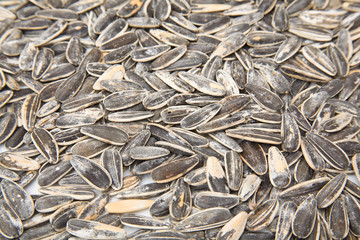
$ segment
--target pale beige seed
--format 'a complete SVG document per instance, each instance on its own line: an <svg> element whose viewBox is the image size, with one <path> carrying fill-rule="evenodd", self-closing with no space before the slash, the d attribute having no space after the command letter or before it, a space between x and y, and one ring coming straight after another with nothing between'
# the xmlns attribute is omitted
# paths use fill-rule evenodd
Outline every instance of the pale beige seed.
<svg viewBox="0 0 360 240"><path fill-rule="evenodd" d="M285 158L278 148L272 145L269 149L268 153L269 175L270 181L274 187L280 188L284 188L288 186L289 185L291 180L291 176L289 168Z"/></svg>
<svg viewBox="0 0 360 240"><path fill-rule="evenodd" d="M226 178L225 173L219 161L216 157L210 157L207 159L206 166L207 180L209 188L211 191L216 192L229 193L229 189L226 182Z"/></svg>
<svg viewBox="0 0 360 240"><path fill-rule="evenodd" d="M229 240L234 240L239 239L245 229L246 224L248 216L248 213L244 212L240 212L235 216L227 223L222 227L217 236L217 240L225 239L225 238Z"/></svg>
<svg viewBox="0 0 360 240"><path fill-rule="evenodd" d="M109 203L105 206L105 210L108 212L113 213L126 213L135 212L147 209L154 203L154 200L130 199L132 200L121 200Z"/></svg>

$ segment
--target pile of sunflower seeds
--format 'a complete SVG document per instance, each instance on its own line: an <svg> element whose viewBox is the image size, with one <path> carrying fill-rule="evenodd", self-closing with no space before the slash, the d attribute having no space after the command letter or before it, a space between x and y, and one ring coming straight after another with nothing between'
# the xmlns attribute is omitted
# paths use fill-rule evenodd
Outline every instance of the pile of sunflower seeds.
<svg viewBox="0 0 360 240"><path fill-rule="evenodd" d="M360 235L360 187L347 176L355 174L360 181L360 5L359 0L233 0L2 0L0 4L0 142L6 149L0 156L0 239L197 239L358 239ZM39 185L39 194L28 194L26 185L35 182ZM144 179L152 179L144 184Z"/></svg>

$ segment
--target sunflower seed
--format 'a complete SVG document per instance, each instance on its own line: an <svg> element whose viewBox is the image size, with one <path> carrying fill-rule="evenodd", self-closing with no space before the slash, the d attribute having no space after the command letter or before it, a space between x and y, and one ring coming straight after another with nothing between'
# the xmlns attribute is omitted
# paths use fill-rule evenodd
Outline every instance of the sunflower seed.
<svg viewBox="0 0 360 240"><path fill-rule="evenodd" d="M112 181L110 174L101 166L90 160L80 156L75 156L71 157L70 163L81 177L92 186L97 189L101 191L105 190L111 185Z"/></svg>
<svg viewBox="0 0 360 240"><path fill-rule="evenodd" d="M329 227L331 235L334 238L343 238L347 236L349 232L349 220L344 198L341 196L334 202L330 210L329 219Z"/></svg>
<svg viewBox="0 0 360 240"><path fill-rule="evenodd" d="M30 218L34 213L35 208L34 207L34 203L32 198L30 194L29 194L20 186L16 183L6 179L3 179L1 183L1 188L2 194L6 202L13 211L18 215L21 220L25 220Z"/></svg>
<svg viewBox="0 0 360 240"><path fill-rule="evenodd" d="M125 239L126 237L126 233L123 229L113 226L94 221L91 221L79 219L70 219L66 227L66 231L80 238L84 238L101 239L105 238L108 239Z"/></svg>
<svg viewBox="0 0 360 240"><path fill-rule="evenodd" d="M6 238L16 238L20 236L23 232L24 228L21 220L17 214L6 204L4 200L3 199L0 203L0 223L1 221L0 228L0 233Z"/></svg>
<svg viewBox="0 0 360 240"><path fill-rule="evenodd" d="M228 209L224 208L208 208L210 209L203 210L191 215L187 218L178 223L175 227L175 230L182 232L192 232L197 231L214 228L218 227L223 225L230 220L231 216L231 214Z"/></svg>

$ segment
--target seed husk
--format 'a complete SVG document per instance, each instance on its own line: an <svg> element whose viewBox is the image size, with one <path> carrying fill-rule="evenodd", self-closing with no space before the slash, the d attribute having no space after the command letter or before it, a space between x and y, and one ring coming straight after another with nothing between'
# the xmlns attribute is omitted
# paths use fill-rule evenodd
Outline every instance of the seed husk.
<svg viewBox="0 0 360 240"><path fill-rule="evenodd" d="M30 218L34 213L35 208L34 207L34 203L32 198L31 195L26 192L23 188L16 183L6 179L3 179L1 183L1 188L2 194L6 202L13 211L18 215L21 220L25 220Z"/></svg>
<svg viewBox="0 0 360 240"><path fill-rule="evenodd" d="M112 180L112 188L115 190L119 190L122 188L123 184L123 168L122 159L120 153L117 151L112 149L108 149L103 152L101 156L101 160L102 164L107 171L108 171L111 176Z"/></svg>
<svg viewBox="0 0 360 240"><path fill-rule="evenodd" d="M99 125L95 125L91 126L86 126L81 128L80 131L81 133L90 137L110 144L117 145L123 145L127 142L128 138L128 135L122 130L118 128L109 126Z"/></svg>
<svg viewBox="0 0 360 240"><path fill-rule="evenodd" d="M23 226L22 222L18 215L6 204L4 200L3 199L0 203L0 213L1 211L0 218L0 223L1 221L0 228L0 232L4 237L9 238L14 238L18 237L22 234L24 229Z"/></svg>
<svg viewBox="0 0 360 240"><path fill-rule="evenodd" d="M268 157L269 171L269 175L270 181L274 187L280 188L284 188L288 186L290 184L291 178L290 171L285 158L277 147L273 146L269 148Z"/></svg>
<svg viewBox="0 0 360 240"><path fill-rule="evenodd" d="M311 195L303 201L298 207L294 215L292 222L292 230L294 235L298 237L304 238L310 235L314 227L316 221L317 213L316 207L317 203L317 202L313 195Z"/></svg>
<svg viewBox="0 0 360 240"><path fill-rule="evenodd" d="M175 230L182 232L192 232L197 231L214 228L224 225L226 222L230 220L231 216L231 214L228 209L224 208L208 208L210 209L203 210L191 215L187 218L181 221L175 226Z"/></svg>
<svg viewBox="0 0 360 240"><path fill-rule="evenodd" d="M347 236L349 232L349 220L344 198L341 196L334 202L330 210L329 219L329 227L331 234L332 238L339 238L337 239L343 238Z"/></svg>
<svg viewBox="0 0 360 240"><path fill-rule="evenodd" d="M94 221L91 221L79 219L70 219L66 227L66 231L80 238L104 239L125 239L126 237L126 233L123 229L109 225Z"/></svg>
<svg viewBox="0 0 360 240"><path fill-rule="evenodd" d="M164 221L149 217L147 217L140 215L132 214L128 213L130 214L125 214L121 216L121 221L123 225L135 227L143 229L167 229L171 227L171 224L164 222Z"/></svg>
<svg viewBox="0 0 360 240"><path fill-rule="evenodd" d="M35 201L35 207L36 211L43 213L52 212L63 206L64 206L72 202L74 198L67 196L47 195L41 197Z"/></svg>
<svg viewBox="0 0 360 240"><path fill-rule="evenodd" d="M111 185L112 181L110 174L101 166L90 160L86 158L81 156L76 155L71 158L70 162L71 164L80 176L88 183L95 188L101 191L106 190Z"/></svg>
<svg viewBox="0 0 360 240"><path fill-rule="evenodd" d="M192 205L192 200L191 191L189 185L185 182L183 178L180 178L176 181L173 192L172 197L169 204L169 210L170 216L174 219L178 221L184 219L191 213Z"/></svg>
<svg viewBox="0 0 360 240"><path fill-rule="evenodd" d="M238 196L231 194L216 192L211 192L205 191L197 194L194 199L194 206L195 206L201 209L206 209L216 207L222 207L230 209L231 208L238 204L239 202Z"/></svg>

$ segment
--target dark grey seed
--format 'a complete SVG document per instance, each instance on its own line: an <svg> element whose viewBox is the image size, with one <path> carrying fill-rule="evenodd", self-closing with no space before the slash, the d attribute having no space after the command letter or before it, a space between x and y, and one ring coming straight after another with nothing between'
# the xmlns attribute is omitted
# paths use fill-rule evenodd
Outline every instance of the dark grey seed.
<svg viewBox="0 0 360 240"><path fill-rule="evenodd" d="M31 138L34 144L41 154L46 158L48 162L52 164L56 164L59 160L59 151L58 146L54 137L51 133L44 129L40 128L35 128L31 134Z"/></svg>
<svg viewBox="0 0 360 240"><path fill-rule="evenodd" d="M85 181L95 188L101 191L105 190L110 186L112 182L110 174L101 166L90 160L86 158L79 156L74 155L71 159L70 162L71 164L78 173L79 175L83 177Z"/></svg>
<svg viewBox="0 0 360 240"><path fill-rule="evenodd" d="M73 169L69 161L67 160L63 160L56 165L48 166L40 172L37 181L40 187L45 187L50 186L54 184L59 181L59 180Z"/></svg>
<svg viewBox="0 0 360 240"><path fill-rule="evenodd" d="M0 178L5 179L7 179L11 181L17 181L21 178L20 177L17 173L6 168L0 165Z"/></svg>
<svg viewBox="0 0 360 240"><path fill-rule="evenodd" d="M20 236L23 232L23 225L21 220L17 214L8 206L4 200L3 199L0 203L0 232L4 237L9 238L16 238Z"/></svg>
<svg viewBox="0 0 360 240"><path fill-rule="evenodd" d="M68 6L68 9L75 11L77 14L81 14L99 6L104 2L100 0L83 0L78 2L72 3L72 4Z"/></svg>
<svg viewBox="0 0 360 240"><path fill-rule="evenodd" d="M186 29L182 27L175 24L166 22L162 22L161 25L162 27L171 32L190 41L194 41L197 40L197 35L193 33L193 32Z"/></svg>
<svg viewBox="0 0 360 240"><path fill-rule="evenodd" d="M151 174L153 180L158 183L163 183L170 182L184 175L196 166L199 162L199 158L195 155L188 157L184 157L179 159L167 162L164 164L155 169Z"/></svg>
<svg viewBox="0 0 360 240"><path fill-rule="evenodd" d="M78 202L73 202L66 205L56 210L50 219L51 226L57 231L61 231L65 229L68 221L72 218L76 218L79 212L86 204L86 202L80 201L76 201Z"/></svg>
<svg viewBox="0 0 360 240"><path fill-rule="evenodd" d="M316 221L317 215L316 207L317 203L317 202L313 195L311 195L303 201L298 207L294 215L292 222L292 230L294 235L301 238L305 238L310 235L314 227Z"/></svg>
<svg viewBox="0 0 360 240"><path fill-rule="evenodd" d="M73 36L69 41L66 50L66 58L68 61L70 63L74 65L79 65L83 57L83 48L82 46L79 38Z"/></svg>
<svg viewBox="0 0 360 240"><path fill-rule="evenodd" d="M128 23L123 19L117 19L108 25L100 34L97 38L95 44L96 46L100 46L104 43L109 41L124 33L127 29L128 27Z"/></svg>
<svg viewBox="0 0 360 240"><path fill-rule="evenodd" d="M224 29L230 25L231 23L230 18L227 16L222 16L224 17L219 17L207 22L200 27L199 28L199 32L210 34L217 32Z"/></svg>
<svg viewBox="0 0 360 240"><path fill-rule="evenodd" d="M270 225L270 224L273 220L277 214L279 208L279 204L278 200L274 199L269 199L263 203L255 209L249 213L249 215L248 220L246 224L246 228L251 231L258 231L263 229Z"/></svg>
<svg viewBox="0 0 360 240"><path fill-rule="evenodd" d="M344 152L343 150L336 146L336 145L325 138L318 135L314 133L307 133L307 138L309 141L324 158L328 164L329 163L332 166L337 169L345 169L349 166L350 162L349 158L347 156Z"/></svg>
<svg viewBox="0 0 360 240"><path fill-rule="evenodd" d="M212 208L200 211L196 213L191 215L187 218L183 220L176 225L175 226L175 230L182 232L191 232L198 231L215 228L223 225L228 221L229 221L232 216L228 209L218 207L220 208Z"/></svg>
<svg viewBox="0 0 360 240"><path fill-rule="evenodd" d="M82 208L77 217L78 219L91 220L95 220L103 211L106 204L107 204L109 200L109 196L107 193L103 193L101 194L95 198L90 202Z"/></svg>
<svg viewBox="0 0 360 240"><path fill-rule="evenodd" d="M285 4L280 4L276 5L272 19L271 25L277 30L280 31L286 31L289 27L289 17L287 12L285 8Z"/></svg>
<svg viewBox="0 0 360 240"><path fill-rule="evenodd" d="M329 218L328 223L329 221L329 227L332 238L337 239L345 238L348 235L349 231L349 223L348 212L346 207L344 198L341 196L334 202L330 210Z"/></svg>
<svg viewBox="0 0 360 240"><path fill-rule="evenodd" d="M102 94L89 94L87 95L82 95L78 97L72 99L65 102L61 105L61 109L65 112L73 112L81 110L100 102L100 101L104 99L104 95Z"/></svg>
<svg viewBox="0 0 360 240"><path fill-rule="evenodd" d="M60 20L61 19L71 21L76 20L78 19L78 15L73 11L68 9L45 9L37 11L36 11L35 15L44 17L48 19L56 20Z"/></svg>
<svg viewBox="0 0 360 240"><path fill-rule="evenodd" d="M185 183L183 178L181 178L176 181L173 192L172 197L170 201L169 208L170 216L174 219L178 221L183 219L187 217L191 212L192 208L192 202L191 191L189 186L186 182Z"/></svg>
<svg viewBox="0 0 360 240"><path fill-rule="evenodd" d="M266 159L265 153L260 145L252 142L245 141L240 144L243 150L240 155L241 159L255 172L260 175L262 175L266 173L267 172L267 168Z"/></svg>
<svg viewBox="0 0 360 240"><path fill-rule="evenodd" d="M110 51L110 52L105 55L103 59L108 64L114 64L122 62L128 57L129 57L136 47L135 44L127 44L129 45L125 45Z"/></svg>
<svg viewBox="0 0 360 240"><path fill-rule="evenodd" d="M17 126L16 115L13 113L7 112L9 113L6 113L2 116L0 118L0 144L3 143L11 137L15 130Z"/></svg>
<svg viewBox="0 0 360 240"><path fill-rule="evenodd" d="M239 199L237 195L215 192L209 192L205 191L197 194L196 195L194 199L194 206L195 206L201 209L204 209L216 207L222 207L230 209L239 203Z"/></svg>
<svg viewBox="0 0 360 240"><path fill-rule="evenodd" d="M166 156L166 155L170 154L170 151L164 148L151 146L137 146L130 149L129 153L130 157L136 160L144 160L153 159Z"/></svg>
<svg viewBox="0 0 360 240"><path fill-rule="evenodd" d="M125 146L121 149L120 154L122 158L124 166L128 166L135 161L133 160L130 156L130 149L137 146L142 146L146 144L149 139L151 134L150 131L146 130L143 130L135 136L128 141Z"/></svg>
<svg viewBox="0 0 360 240"><path fill-rule="evenodd" d="M112 178L112 186L114 190L120 190L123 184L123 168L122 159L118 151L111 149L110 150L106 150L102 153L101 158L102 164L107 171L108 171Z"/></svg>
<svg viewBox="0 0 360 240"><path fill-rule="evenodd" d="M138 40L138 39L135 33L133 32L125 32L127 33L123 33L105 42L104 41L100 47L100 50L104 51L108 51L113 50L126 45L132 44L136 44Z"/></svg>
<svg viewBox="0 0 360 240"><path fill-rule="evenodd" d="M145 174L150 173L155 170L155 169L161 165L165 164L167 162L172 160L174 156L172 155L173 156L168 156L154 159L141 162L136 164L131 170L132 173L137 175L141 175Z"/></svg>
<svg viewBox="0 0 360 240"><path fill-rule="evenodd" d="M155 45L157 46L146 47L138 49L135 50L131 55L132 59L137 62L145 62L153 60L157 58L163 54L170 50L170 46L166 45Z"/></svg>
<svg viewBox="0 0 360 240"><path fill-rule="evenodd" d="M233 151L231 151L226 153L225 158L225 171L226 175L227 183L230 189L234 191L239 190L242 179L243 170L243 166L241 158L240 159L239 154Z"/></svg>
<svg viewBox="0 0 360 240"><path fill-rule="evenodd" d="M186 129L191 130L196 128L202 124L204 124L209 121L217 114L221 107L221 104L217 103L213 103L206 106L188 115L184 118L182 119L180 123L181 127L185 128Z"/></svg>
<svg viewBox="0 0 360 240"><path fill-rule="evenodd" d="M261 87L251 84L247 84L245 88L246 90L253 99L256 102L262 107L266 110L273 112L278 110L283 107L284 104L282 100L274 93L270 91L263 87ZM267 94L262 94L265 93Z"/></svg>
<svg viewBox="0 0 360 240"><path fill-rule="evenodd" d="M63 102L69 99L75 95L77 94L77 93L80 89L85 79L85 73L83 72L77 72L62 82L56 90L55 93L55 97L57 101Z"/></svg>
<svg viewBox="0 0 360 240"><path fill-rule="evenodd" d="M128 108L133 106L141 102L148 94L148 92L144 90L129 90L127 91L117 92L110 95L104 99L104 105L107 110L112 111L120 110Z"/></svg>
<svg viewBox="0 0 360 240"><path fill-rule="evenodd" d="M104 151L109 148L110 148L109 144L105 143L101 141L96 140L96 139L89 138L79 142L72 146L70 150L73 155L79 155L84 157L88 157L90 158L99 155Z"/></svg>
<svg viewBox="0 0 360 240"><path fill-rule="evenodd" d="M171 191L167 191L169 192L166 192L155 200L151 207L149 208L149 212L152 217L159 218L163 218L169 216L169 205L173 195Z"/></svg>
<svg viewBox="0 0 360 240"><path fill-rule="evenodd" d="M46 195L41 197L35 201L35 207L36 211L43 213L52 212L63 206L64 206L72 202L73 200L73 198L69 196L68 196Z"/></svg>
<svg viewBox="0 0 360 240"><path fill-rule="evenodd" d="M79 128L72 128L68 129L62 130L53 135L57 143L61 146L66 145L70 145L78 142L82 140L86 137L81 133Z"/></svg>
<svg viewBox="0 0 360 240"><path fill-rule="evenodd" d="M283 204L279 212L279 219L277 224L276 233L276 239L285 239L289 238L292 234L291 223L296 210L297 210L297 207L295 203L291 201L288 201Z"/></svg>
<svg viewBox="0 0 360 240"><path fill-rule="evenodd" d="M171 50L164 53L150 64L152 65L150 66L152 70L158 70L163 69L170 65L174 63L184 55L187 49L187 47L183 45L181 45Z"/></svg>
<svg viewBox="0 0 360 240"><path fill-rule="evenodd" d="M359 201L353 196L349 194L350 195L346 195L345 198L349 222L350 226L349 227L351 232L356 236L360 235L359 234L360 228L359 223L359 219L358 219L360 215L359 216L360 206Z"/></svg>
<svg viewBox="0 0 360 240"><path fill-rule="evenodd" d="M119 145L123 145L127 142L128 138L128 137L127 133L122 130L118 128L104 125L92 125L94 126L90 126L82 127L80 130L81 133L85 135L89 136L100 141L102 141L110 144Z"/></svg>
<svg viewBox="0 0 360 240"><path fill-rule="evenodd" d="M139 39L140 45L143 47L149 47L156 46L160 44L159 41L154 38L151 34L147 32L142 29L136 29L135 32Z"/></svg>
<svg viewBox="0 0 360 240"><path fill-rule="evenodd" d="M283 139L283 149L289 152L295 152L299 149L300 145L301 137L299 128L297 123L290 113L288 112L290 111L285 111L282 116L281 134Z"/></svg>
<svg viewBox="0 0 360 240"><path fill-rule="evenodd" d="M93 28L94 33L99 34L110 24L116 19L116 11L113 9L109 9L103 12L99 15L94 23Z"/></svg>
<svg viewBox="0 0 360 240"><path fill-rule="evenodd" d="M329 206L339 197L343 190L347 181L347 175L344 173L338 175L332 179L317 193L316 198L318 206L318 208L325 208Z"/></svg>
<svg viewBox="0 0 360 240"><path fill-rule="evenodd" d="M191 149L192 149L192 146L186 141L174 132L171 130L167 128L157 124L152 123L147 125L150 127L151 134L163 141L167 141L171 143L177 144L186 148Z"/></svg>
<svg viewBox="0 0 360 240"><path fill-rule="evenodd" d="M168 89L170 90L164 90L158 91L154 93L149 94L148 96L143 99L143 103L144 107L150 110L154 110L159 109L166 106L167 103L169 98L173 96L176 93L174 92L176 91Z"/></svg>
<svg viewBox="0 0 360 240"><path fill-rule="evenodd" d="M29 194L20 186L16 183L6 179L3 179L1 183L1 188L2 194L6 202L14 211L20 218L21 220L25 220L30 218L34 213L34 203L32 198L30 194Z"/></svg>

